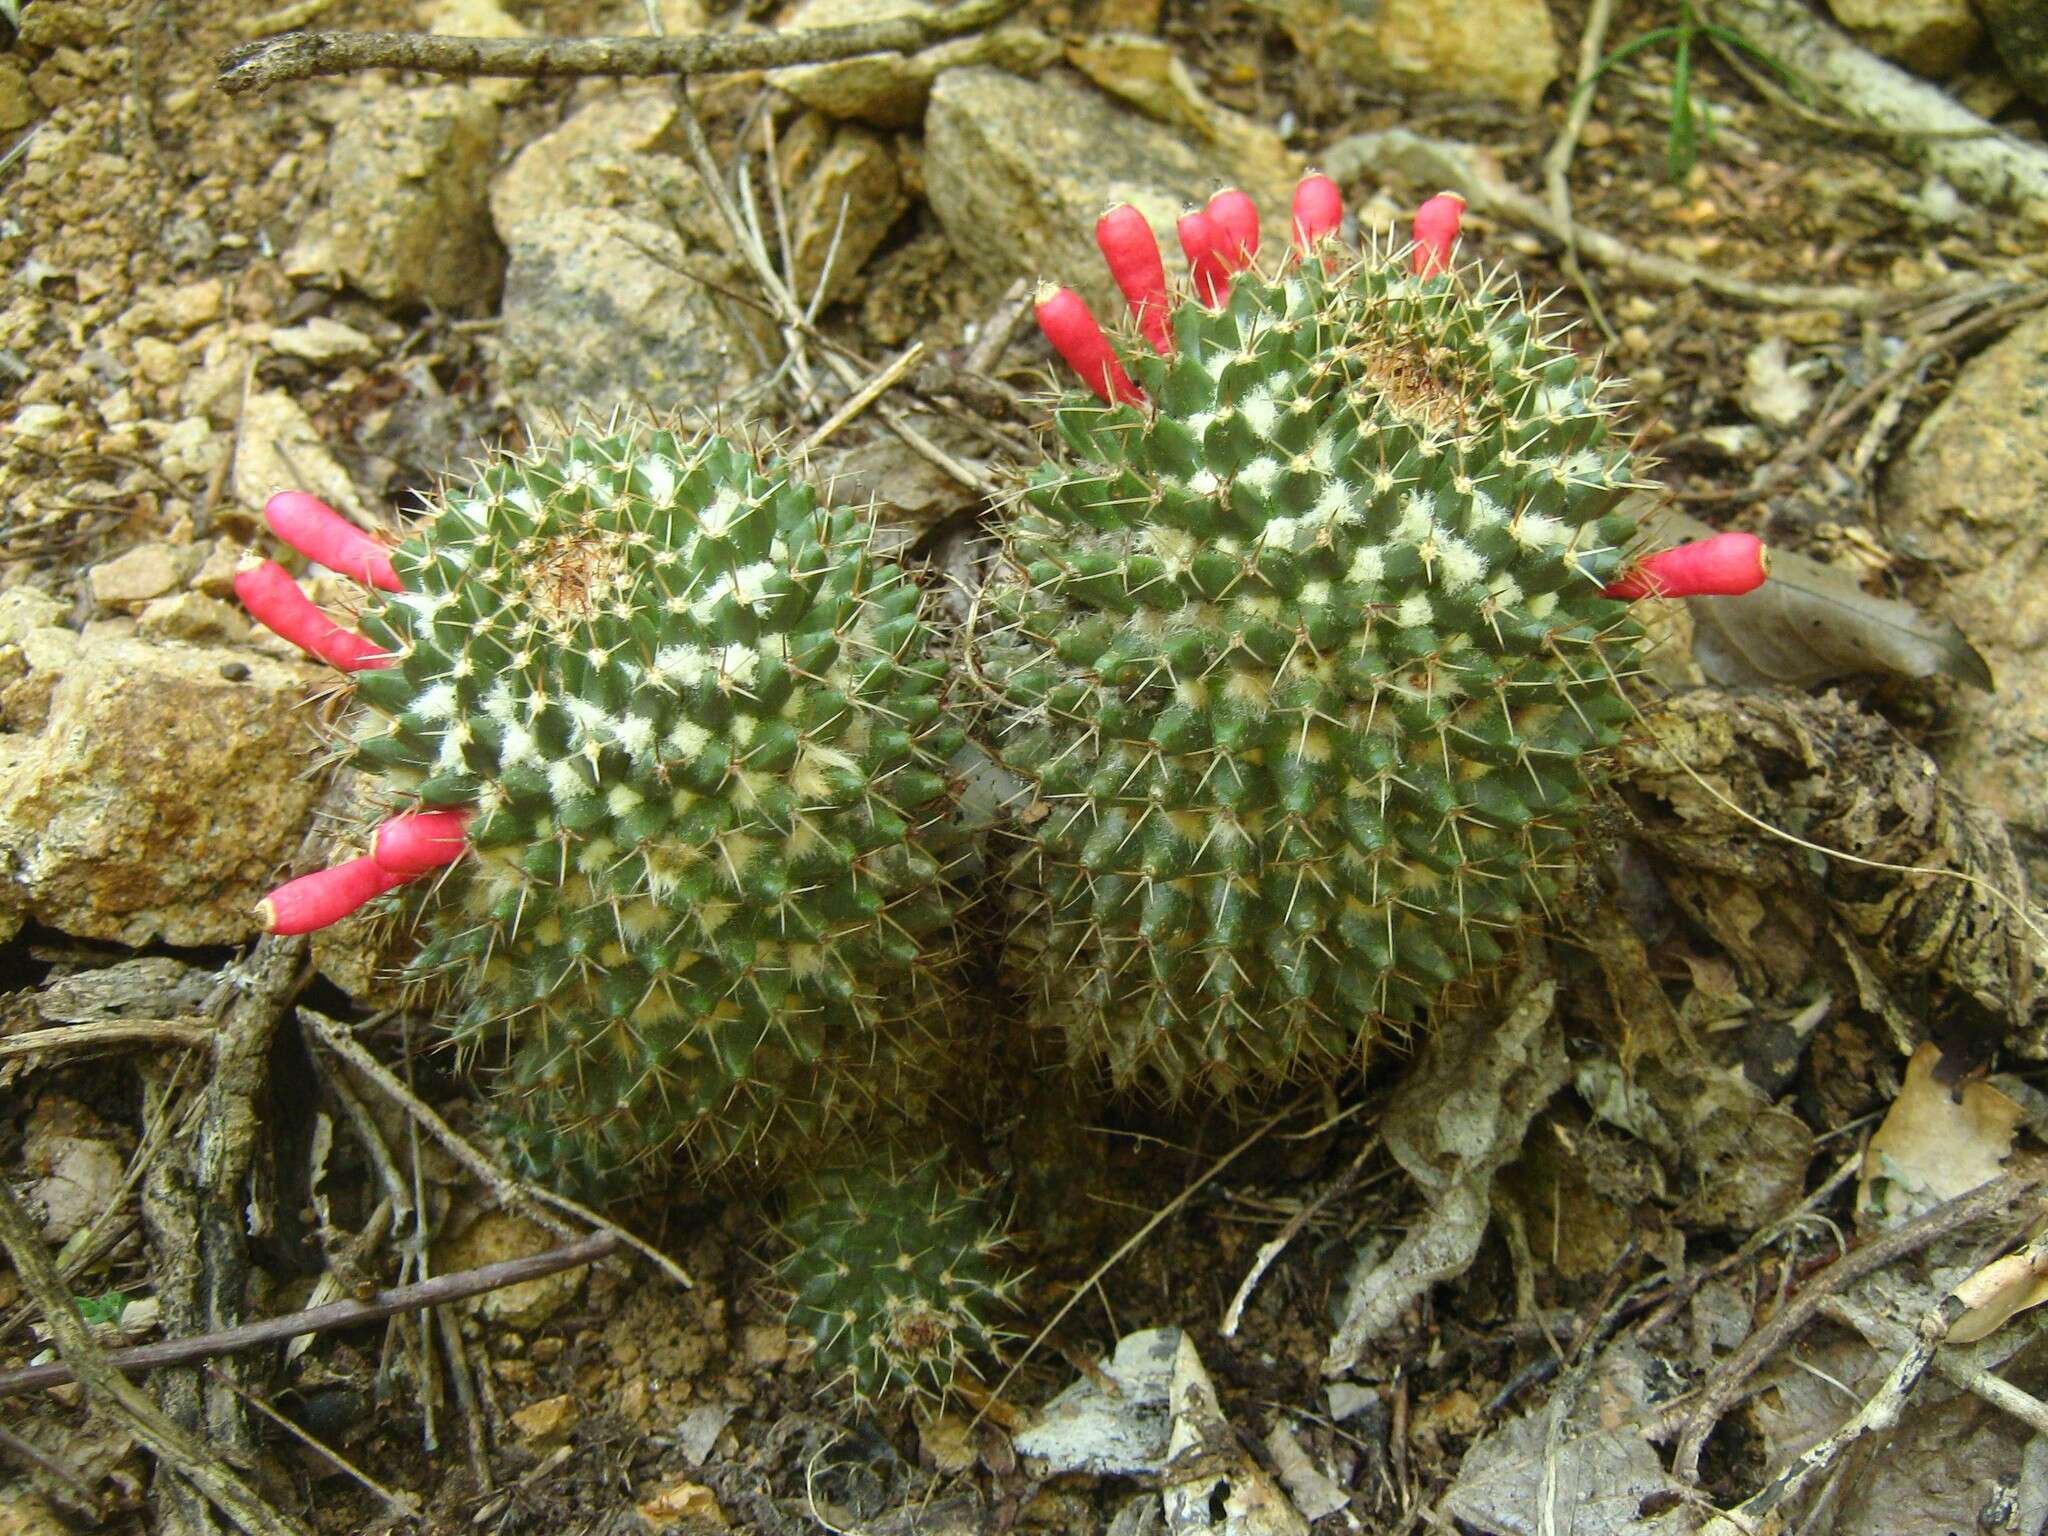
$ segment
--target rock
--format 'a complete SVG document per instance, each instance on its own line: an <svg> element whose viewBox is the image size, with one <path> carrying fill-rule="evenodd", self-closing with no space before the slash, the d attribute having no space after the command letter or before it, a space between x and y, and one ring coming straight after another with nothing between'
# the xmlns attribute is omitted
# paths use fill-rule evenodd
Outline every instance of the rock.
<svg viewBox="0 0 2048 1536"><path fill-rule="evenodd" d="M12 132L28 125L39 113L40 107L31 92L28 77L17 60L10 58L0 58L0 132Z"/></svg>
<svg viewBox="0 0 2048 1536"><path fill-rule="evenodd" d="M365 512L350 477L321 441L310 420L289 394L281 390L251 392L242 409L235 455L234 484L236 499L252 511L259 511L274 492L287 489L307 491L362 520Z"/></svg>
<svg viewBox="0 0 2048 1536"><path fill-rule="evenodd" d="M1545 0L1388 0L1362 5L1341 0L1263 0L1306 59L1370 86L1471 99L1501 101L1525 110L1533 109L1559 73L1562 54Z"/></svg>
<svg viewBox="0 0 2048 1536"><path fill-rule="evenodd" d="M1103 93L1065 76L1033 82L989 68L948 71L934 86L927 116L925 177L928 198L960 258L994 284L1020 276L1052 276L1079 289L1105 318L1122 305L1093 240L1095 222L1105 205L1128 201L1144 211L1160 235L1170 269L1179 261L1173 226L1187 202L1206 198L1220 182L1239 184L1258 201L1269 239L1285 239L1292 182L1272 174L1284 157L1233 155L1216 145L1197 147L1186 135L1119 111Z"/></svg>
<svg viewBox="0 0 2048 1536"><path fill-rule="evenodd" d="M565 1440L576 1425L580 1417L574 1397L564 1394L533 1403L513 1413L511 1419L512 1426L530 1446L545 1446Z"/></svg>
<svg viewBox="0 0 2048 1536"><path fill-rule="evenodd" d="M109 1126L79 1102L56 1095L39 1098L28 1119L20 1158L31 1179L27 1192L31 1207L40 1213L42 1237L58 1248L120 1201L128 1157Z"/></svg>
<svg viewBox="0 0 2048 1536"><path fill-rule="evenodd" d="M158 439L159 465L165 475L175 480L207 483L225 460L229 447L227 436L216 432L204 416L188 416L169 424Z"/></svg>
<svg viewBox="0 0 2048 1536"><path fill-rule="evenodd" d="M749 291L755 281L728 249L697 175L682 159L673 140L674 108L666 87L635 89L600 99L522 150L491 188L492 216L509 252L499 352L505 385L529 414L585 408L599 417L620 405L643 402L658 408L713 406L751 377L753 356L744 328L754 323L713 289Z"/></svg>
<svg viewBox="0 0 2048 1536"><path fill-rule="evenodd" d="M1941 78L1960 71L1985 34L1969 0L1827 0L1834 19L1871 50L1922 75ZM2029 8L2039 10L2039 0L2023 0Z"/></svg>
<svg viewBox="0 0 2048 1536"><path fill-rule="evenodd" d="M706 1526L727 1527L728 1519L712 1489L697 1483L682 1481L663 1488L637 1506L638 1512L653 1530L660 1532L687 1522L699 1530Z"/></svg>
<svg viewBox="0 0 2048 1536"><path fill-rule="evenodd" d="M770 81L801 102L831 117L854 119L887 128L910 128L922 120L933 83L945 70L984 65L1034 75L1058 57L1059 45L1034 27L1010 23L990 31L945 40L915 54L887 53L821 64L793 66L769 72ZM927 15L937 8L926 0L803 0L784 20L789 29L851 25L913 15Z"/></svg>
<svg viewBox="0 0 2048 1536"><path fill-rule="evenodd" d="M505 262L486 215L486 194L495 156L497 113L489 102L457 85L373 95L362 109L344 117L335 129L328 157L328 207L335 260L348 281L377 302L404 309L425 305L457 310L485 308L498 290Z"/></svg>
<svg viewBox="0 0 2048 1536"><path fill-rule="evenodd" d="M374 340L352 326L325 316L317 316L298 325L271 329L268 338L270 347L278 353L313 363L368 361L378 357L380 350Z"/></svg>
<svg viewBox="0 0 2048 1536"><path fill-rule="evenodd" d="M200 552L191 546L178 546L152 541L132 548L115 558L90 568L87 585L94 600L103 609L132 610L178 589L196 567Z"/></svg>
<svg viewBox="0 0 2048 1536"><path fill-rule="evenodd" d="M557 1246L557 1239L541 1227L523 1217L505 1211L489 1211L435 1248L436 1272L446 1274L508 1260L532 1256ZM537 1328L574 1300L589 1267L584 1266L543 1276L482 1294L471 1304L483 1320L520 1331Z"/></svg>
<svg viewBox="0 0 2048 1536"><path fill-rule="evenodd" d="M71 935L137 945L155 942L184 946L243 943L258 934L254 904L275 882L302 837L317 787L306 775L303 705L309 670L242 651L173 645L117 636L74 643L49 698L47 726L0 767L0 869L6 885L40 922ZM23 636L23 651L33 663L37 637L68 632L40 629Z"/></svg>
<svg viewBox="0 0 2048 1536"><path fill-rule="evenodd" d="M1998 53L2016 84L2037 104L2048 105L2048 10L2037 0L1978 0L1978 8Z"/></svg>
<svg viewBox="0 0 2048 1536"><path fill-rule="evenodd" d="M799 297L807 303L831 250L832 266L827 302L840 301L859 287L862 268L910 204L895 154L888 141L868 129L852 126L836 127L818 113L801 118L780 141L782 171L795 187L790 214L793 227L792 248L799 279ZM832 252L835 229L838 233L837 250Z"/></svg>
<svg viewBox="0 0 2048 1536"><path fill-rule="evenodd" d="M1292 185L1300 166L1275 132L1245 115L1224 109L1203 95L1176 49L1156 37L1097 34L1068 43L1066 60L1100 87L1160 123L1184 130L1237 167L1240 177Z"/></svg>
<svg viewBox="0 0 2048 1536"><path fill-rule="evenodd" d="M1939 571L1908 596L1953 618L1990 662L1999 686L1996 695L1957 692L1950 728L1936 737L1943 766L1957 787L2017 826L2048 831L2048 527L2040 513L2048 496L2048 313L2036 313L1966 365L1947 399L1927 418L1887 476L1884 521L1898 550Z"/></svg>
<svg viewBox="0 0 2048 1536"><path fill-rule="evenodd" d="M58 1517L45 1500L29 1488L25 1482L12 1482L0 1487L0 1536L72 1536L74 1527Z"/></svg>
<svg viewBox="0 0 2048 1536"><path fill-rule="evenodd" d="M138 616L136 634L145 639L183 641L204 644L241 644L251 636L251 623L238 606L193 590L159 598L146 604Z"/></svg>

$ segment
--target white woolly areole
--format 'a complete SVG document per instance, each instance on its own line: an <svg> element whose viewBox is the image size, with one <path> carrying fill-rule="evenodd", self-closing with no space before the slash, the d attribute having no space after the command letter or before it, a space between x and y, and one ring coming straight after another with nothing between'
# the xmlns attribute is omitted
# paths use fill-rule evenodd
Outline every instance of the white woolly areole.
<svg viewBox="0 0 2048 1536"><path fill-rule="evenodd" d="M417 695L412 707L414 713L426 721L445 722L454 720L458 714L459 702L454 687L448 682L436 682Z"/></svg>
<svg viewBox="0 0 2048 1536"><path fill-rule="evenodd" d="M1435 615L1426 593L1413 593L1396 605L1392 616L1395 623L1402 627L1417 627L1429 624Z"/></svg>
<svg viewBox="0 0 2048 1536"><path fill-rule="evenodd" d="M654 671L660 677L676 684L687 686L700 682L714 666L711 653L695 645L670 645L659 650L654 659Z"/></svg>
<svg viewBox="0 0 2048 1536"><path fill-rule="evenodd" d="M1270 437L1278 423L1279 408L1269 387L1261 386L1249 392L1238 404L1238 408L1255 433L1261 437Z"/></svg>
<svg viewBox="0 0 2048 1536"><path fill-rule="evenodd" d="M697 519L702 536L715 540L723 539L743 509L741 498L735 489L729 486L721 486Z"/></svg>
<svg viewBox="0 0 2048 1536"><path fill-rule="evenodd" d="M1346 578L1348 583L1355 585L1377 584L1383 577L1384 559L1381 549L1374 546L1365 546L1356 552Z"/></svg>
<svg viewBox="0 0 2048 1536"><path fill-rule="evenodd" d="M590 788L575 768L573 759L558 759L546 765L546 773L550 795L558 806L586 798L591 794Z"/></svg>
<svg viewBox="0 0 2048 1536"><path fill-rule="evenodd" d="M1461 539L1447 534L1438 534L1436 541L1436 559L1442 574L1442 583L1448 591L1460 591L1477 583L1486 573L1486 564L1480 555Z"/></svg>
<svg viewBox="0 0 2048 1536"><path fill-rule="evenodd" d="M648 489L648 496L655 504L666 507L672 500L678 482L677 467L664 456L650 454L638 459L637 467Z"/></svg>
<svg viewBox="0 0 2048 1536"><path fill-rule="evenodd" d="M645 717L631 714L608 721L612 733L619 745L631 754L638 756L648 751L654 741L655 723Z"/></svg>
<svg viewBox="0 0 2048 1536"><path fill-rule="evenodd" d="M1509 532L1519 544L1531 550L1562 546L1569 542L1570 530L1559 520L1545 514L1532 514L1524 512L1510 523Z"/></svg>
<svg viewBox="0 0 2048 1536"><path fill-rule="evenodd" d="M721 670L724 677L742 688L752 686L760 660L760 654L751 647L738 643L726 646L721 659Z"/></svg>
<svg viewBox="0 0 2048 1536"><path fill-rule="evenodd" d="M711 740L710 732L694 721L680 720L672 728L664 740L664 748L673 759L685 763L693 761L705 751Z"/></svg>
<svg viewBox="0 0 2048 1536"><path fill-rule="evenodd" d="M1404 499L1393 530L1394 537L1406 542L1419 545L1427 539L1435 528L1433 499L1422 492L1410 492Z"/></svg>

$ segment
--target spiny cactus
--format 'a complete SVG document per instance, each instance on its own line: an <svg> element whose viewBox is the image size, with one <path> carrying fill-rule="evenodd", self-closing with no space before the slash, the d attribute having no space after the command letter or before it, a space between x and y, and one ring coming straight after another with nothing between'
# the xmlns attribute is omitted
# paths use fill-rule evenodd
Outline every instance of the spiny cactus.
<svg viewBox="0 0 2048 1536"><path fill-rule="evenodd" d="M956 1183L936 1157L893 1167L871 1163L813 1174L793 1187L783 1234L792 1247L780 1270L793 1298L791 1322L814 1339L817 1369L865 1400L891 1392L925 1398L944 1398L969 1356L994 1356L1005 1336L990 1319L1009 1304L1017 1283L1000 1262L1005 1240L981 1187Z"/></svg>
<svg viewBox="0 0 2048 1536"><path fill-rule="evenodd" d="M492 1086L513 1142L546 1173L598 1176L681 1148L702 1159L770 1158L877 1100L901 1101L915 1089L919 1031L933 1015L951 916L944 864L944 766L963 734L943 713L944 676L908 575L873 551L864 513L821 507L808 487L737 442L637 427L602 437L575 435L526 459L499 459L388 553L308 497L275 499L271 522L301 550L371 584L358 635L324 619L278 566L263 562L237 578L247 605L265 622L354 673L360 714L349 753L411 811L384 825L366 856L275 892L266 915L280 932L315 928L406 878L443 866L422 907L432 935L412 974L449 977L464 1005L453 1030L459 1041L502 1048L506 1064Z"/></svg>
<svg viewBox="0 0 2048 1536"><path fill-rule="evenodd" d="M1194 292L1171 296L1148 224L1127 206L1105 215L1097 236L1132 309L1133 329L1112 345L1071 290L1041 292L1041 326L1094 392L1060 399L1052 419L1066 455L1032 473L1009 536L1007 568L986 597L999 622L979 644L979 668L1008 702L1000 760L1036 784L1033 912L1012 943L1012 963L1078 1056L1103 1060L1120 1083L1266 1083L1363 1049L1381 1029L1415 1019L1445 984L1498 957L1502 935L1552 898L1569 865L1599 754L1614 744L1630 709L1616 685L1635 652L1624 551L1638 530L1617 508L1637 477L1601 389L1510 290L1447 270L1462 203L1447 197L1425 206L1412 253L1346 258L1331 238L1342 210L1333 185L1306 181L1296 203L1296 253L1261 272L1256 210L1235 191L1181 221ZM1762 579L1754 548L1736 584Z"/></svg>

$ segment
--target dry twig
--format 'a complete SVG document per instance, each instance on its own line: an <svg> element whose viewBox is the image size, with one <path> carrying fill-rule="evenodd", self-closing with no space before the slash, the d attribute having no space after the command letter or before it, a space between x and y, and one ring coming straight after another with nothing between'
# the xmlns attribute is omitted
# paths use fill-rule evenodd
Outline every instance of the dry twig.
<svg viewBox="0 0 2048 1536"><path fill-rule="evenodd" d="M1700 1457L1706 1440L1722 1416L1738 1401L1749 1378L1820 1311L1825 1302L1851 1284L1980 1219L1997 1216L2048 1179L2048 1170L2036 1169L1995 1179L1855 1248L1811 1279L1716 1369L1684 1413L1673 1471L1678 1477L1697 1482ZM1912 1379L1927 1365L1922 1359Z"/></svg>
<svg viewBox="0 0 2048 1536"><path fill-rule="evenodd" d="M452 37L421 33L293 32L237 47L222 57L215 83L231 95L262 90L287 82L372 69L405 69L456 77L482 76L528 78L688 76L838 60L867 54L916 50L945 38L991 26L1017 10L1022 0L968 0L948 10L828 28L740 33L695 33L672 36L521 39Z"/></svg>
<svg viewBox="0 0 2048 1536"><path fill-rule="evenodd" d="M1619 340L1590 286L1578 259L1577 232L1568 180L1570 166L1594 101L1593 87L1605 49L1605 40L1614 15L1616 0L1592 0L1582 34L1576 86L1565 121L1542 164L1547 197L1554 220L1564 234L1560 264L1588 305L1589 313L1611 344Z"/></svg>
<svg viewBox="0 0 2048 1536"><path fill-rule="evenodd" d="M216 1456L202 1440L169 1418L142 1389L127 1379L93 1338L21 1204L5 1180L0 1180L0 1241L19 1280L37 1302L63 1362L58 1368L83 1383L94 1402L112 1414L141 1445L200 1491L214 1507L250 1536L310 1536L304 1524L276 1510Z"/></svg>
<svg viewBox="0 0 2048 1536"><path fill-rule="evenodd" d="M286 1341L298 1336L366 1325L400 1314L439 1306L601 1260L622 1246L613 1234L599 1232L542 1253L504 1261L378 1292L367 1300L347 1299L190 1338L168 1340L111 1351L94 1350L99 1365L111 1375L130 1374L169 1365L188 1365ZM0 1373L0 1399L57 1386L76 1379L93 1382L59 1340L63 1361Z"/></svg>

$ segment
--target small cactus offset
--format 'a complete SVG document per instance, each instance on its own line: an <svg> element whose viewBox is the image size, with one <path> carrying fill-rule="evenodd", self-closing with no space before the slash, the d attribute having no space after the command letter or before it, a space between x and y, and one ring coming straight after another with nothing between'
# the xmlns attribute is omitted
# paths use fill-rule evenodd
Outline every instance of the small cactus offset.
<svg viewBox="0 0 2048 1536"><path fill-rule="evenodd" d="M1637 478L1600 388L1508 290L1468 284L1448 267L1462 203L1441 197L1424 208L1407 258L1340 252L1335 187L1311 177L1296 200L1296 252L1266 272L1256 268L1257 216L1241 193L1225 193L1180 224L1195 291L1170 296L1149 226L1128 206L1106 214L1097 234L1135 323L1114 345L1069 289L1041 293L1041 326L1093 392L1061 399L1053 420L1066 454L1029 477L977 665L1007 700L999 758L1035 785L1032 915L1012 943L1012 963L1076 1055L1169 1090L1265 1083L1362 1051L1382 1029L1415 1020L1444 985L1499 956L1502 936L1551 899L1570 862L1599 754L1615 744L1630 709L1617 686L1638 638L1623 599L1662 587L1622 572L1637 525L1617 509ZM1752 550L1735 583L1762 579Z"/></svg>
<svg viewBox="0 0 2048 1536"><path fill-rule="evenodd" d="M919 1032L935 1017L952 914L943 864L944 765L963 735L942 713L944 679L909 576L873 551L864 513L820 507L810 488L734 441L643 428L568 439L530 458L498 460L372 568L359 634L328 624L315 651L353 669L360 709L351 756L409 810L379 830L366 857L293 883L270 899L273 928L314 928L407 876L446 866L422 906L432 934L412 973L453 979L458 1040L503 1049L493 1094L512 1144L546 1176L597 1179L680 1150L708 1163L741 1154L757 1162L817 1139L857 1110L913 1092ZM298 588L273 565L245 573L244 601L282 633L309 624ZM350 570L346 525L273 502L273 525L306 553Z"/></svg>
<svg viewBox="0 0 2048 1536"><path fill-rule="evenodd" d="M814 1174L793 1186L783 1234L792 1247L780 1270L793 1297L791 1323L813 1339L818 1372L869 1401L890 1393L937 1399L945 1397L970 1356L994 1357L1004 1337L990 1319L1010 1302L1017 1282L1002 1265L1003 1231L979 1186L956 1184L936 1157L896 1167L868 1164Z"/></svg>

